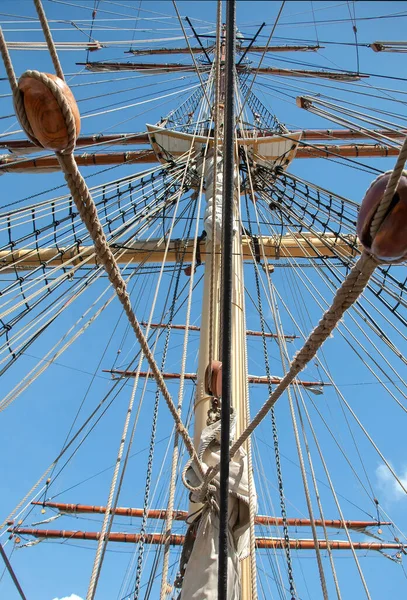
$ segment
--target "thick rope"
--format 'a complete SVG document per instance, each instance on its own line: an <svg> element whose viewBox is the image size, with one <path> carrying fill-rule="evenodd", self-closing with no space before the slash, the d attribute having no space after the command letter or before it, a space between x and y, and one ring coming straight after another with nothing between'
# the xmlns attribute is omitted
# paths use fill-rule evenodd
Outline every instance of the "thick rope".
<svg viewBox="0 0 407 600"><path fill-rule="evenodd" d="M180 434L190 455L194 458L200 471L202 468L191 439L180 418L158 366L153 356L137 319L133 311L125 283L112 251L109 246L97 213L97 209L86 183L79 171L73 155L64 155L57 153L57 158L63 172L78 211L90 234L95 246L97 257L105 269L109 279L114 287L128 319L133 329L165 400L176 424L177 430Z"/></svg>
<svg viewBox="0 0 407 600"><path fill-rule="evenodd" d="M326 312L318 325L310 335L303 347L295 356L287 373L253 420L231 448L231 456L235 453L264 418L270 409L299 373L314 356L323 343L329 336L346 311L356 300L360 295L367 284L371 275L378 264L377 260L367 253L363 253L337 292L331 307Z"/></svg>
<svg viewBox="0 0 407 600"><path fill-rule="evenodd" d="M90 234L95 246L97 258L105 269L121 303L148 362L163 396L175 421L177 430L181 436L190 455L195 461L202 477L204 473L191 439L177 411L167 387L133 311L125 283L112 251L109 246L97 213L97 209L86 183L79 171L74 157L72 153L75 145L76 129L73 115L69 105L61 89L45 74L34 71L26 71L25 75L41 81L53 94L63 114L68 132L68 145L64 152L70 152L66 154L55 153L79 213ZM17 116L20 117L17 107L22 107L23 117L21 124L24 129L27 121L22 96L18 87L5 40L0 30L0 48L8 75L16 107ZM29 125L26 133L30 136L31 129ZM52 38L48 41L55 48Z"/></svg>
<svg viewBox="0 0 407 600"><path fill-rule="evenodd" d="M398 184L403 173L403 171L407 158L407 137L406 137L400 150L396 163L386 187L385 191L373 218L370 227L370 235L373 240L380 226L386 215L395 193L397 189Z"/></svg>
<svg viewBox="0 0 407 600"><path fill-rule="evenodd" d="M374 257L364 252L359 259L341 286L338 290L331 306L324 314L318 325L310 335L302 348L295 356L287 373L252 421L231 448L230 455L232 458L266 416L272 407L296 377L312 359L318 350L334 329L348 308L353 304L363 291L376 267L379 263ZM216 475L219 471L219 464L212 469L208 471L200 488L200 495L205 496L208 484Z"/></svg>
<svg viewBox="0 0 407 600"><path fill-rule="evenodd" d="M26 115L22 94L18 87L18 82L15 75L10 56L8 50L6 41L3 34L2 28L0 26L0 50L5 68L12 92L13 98L13 102L16 114L21 125L30 140L38 146L41 146L35 137Z"/></svg>
<svg viewBox="0 0 407 600"><path fill-rule="evenodd" d="M42 6L41 0L34 0L34 3L39 19L46 41L49 50L56 74L60 79L65 80L64 74L59 59L56 49L44 10Z"/></svg>

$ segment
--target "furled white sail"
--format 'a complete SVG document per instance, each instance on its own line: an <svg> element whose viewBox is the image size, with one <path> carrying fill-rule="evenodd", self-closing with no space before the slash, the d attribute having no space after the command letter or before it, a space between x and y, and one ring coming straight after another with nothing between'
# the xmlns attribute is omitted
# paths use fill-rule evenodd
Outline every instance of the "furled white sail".
<svg viewBox="0 0 407 600"><path fill-rule="evenodd" d="M211 490L200 515L194 543L187 562L182 587L181 600L213 600L217 594L218 567L219 503L219 474L211 481ZM229 493L228 580L228 600L237 600L241 599L239 575L239 562L249 555L249 494L247 458L245 451L241 448L230 463ZM198 454L205 471L219 463L220 453L220 420L204 429L202 433ZM189 485L195 487L199 486L201 481L191 462L186 471L185 478ZM235 419L232 416L231 431L231 440L234 436ZM200 502L199 496L192 493L190 498L194 502Z"/></svg>

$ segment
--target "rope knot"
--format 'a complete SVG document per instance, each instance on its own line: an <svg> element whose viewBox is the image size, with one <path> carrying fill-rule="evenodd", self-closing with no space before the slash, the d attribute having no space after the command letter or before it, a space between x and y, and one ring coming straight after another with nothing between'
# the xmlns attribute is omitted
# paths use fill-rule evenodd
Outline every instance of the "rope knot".
<svg viewBox="0 0 407 600"><path fill-rule="evenodd" d="M372 254L374 258L380 262L391 263L402 261L407 257L407 171L395 170L381 175L374 180L368 189L362 202L358 217L357 230L358 236L366 251Z"/></svg>
<svg viewBox="0 0 407 600"><path fill-rule="evenodd" d="M16 112L22 127L30 139L38 146L61 153L68 154L73 152L77 137L80 131L80 114L74 96L65 81L55 75L40 72L33 70L28 70L22 74L18 82L18 87L13 96Z"/></svg>

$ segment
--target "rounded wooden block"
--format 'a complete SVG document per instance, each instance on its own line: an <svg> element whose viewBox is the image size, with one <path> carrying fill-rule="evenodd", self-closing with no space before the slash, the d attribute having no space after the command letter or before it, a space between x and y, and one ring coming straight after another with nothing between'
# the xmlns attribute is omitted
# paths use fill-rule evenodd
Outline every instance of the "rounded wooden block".
<svg viewBox="0 0 407 600"><path fill-rule="evenodd" d="M58 104L51 91L41 82L29 76L22 76L19 81L18 85L23 95L24 105L27 117L33 131L34 135L44 148L56 151L63 151L68 145L68 134L64 117ZM76 137L78 137L80 130L80 114L74 97L68 85L56 75L45 74L55 82L62 91L69 104L75 120L76 130Z"/></svg>
<svg viewBox="0 0 407 600"><path fill-rule="evenodd" d="M205 389L206 393L217 398L221 398L222 388L222 363L219 361L212 361L212 363L206 367L205 374ZM208 381L210 386L208 388Z"/></svg>
<svg viewBox="0 0 407 600"><path fill-rule="evenodd" d="M213 395L219 399L222 395L222 363L219 361L212 361L211 370L212 371L211 378L211 391Z"/></svg>
<svg viewBox="0 0 407 600"><path fill-rule="evenodd" d="M370 234L370 227L378 206L383 196L391 174L387 173L378 177L368 189L362 202L358 217L357 234L363 246L378 258L389 262L399 260L407 255L407 177L402 175L392 202L384 219L373 241Z"/></svg>

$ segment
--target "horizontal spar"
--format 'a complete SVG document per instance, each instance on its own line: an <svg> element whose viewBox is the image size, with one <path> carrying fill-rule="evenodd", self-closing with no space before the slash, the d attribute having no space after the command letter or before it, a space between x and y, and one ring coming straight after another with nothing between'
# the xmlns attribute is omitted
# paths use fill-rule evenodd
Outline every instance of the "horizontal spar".
<svg viewBox="0 0 407 600"><path fill-rule="evenodd" d="M246 335L249 336L271 338L276 338L283 337L284 339L291 340L299 338L299 336L291 335L286 335L280 336L276 334L268 332L255 331L251 330L246 330ZM169 326L164 323L151 323L149 328L166 328ZM185 325L171 324L169 328L176 330L185 330L186 326ZM198 326L189 325L187 330L199 332L201 328ZM140 321L140 325L145 326L149 324L144 321Z"/></svg>
<svg viewBox="0 0 407 600"><path fill-rule="evenodd" d="M348 157L361 158L368 157L372 158L377 157L382 157L399 156L400 148L379 144L367 144L335 145L315 145L309 146L304 144L296 150L296 158L325 158Z"/></svg>
<svg viewBox="0 0 407 600"><path fill-rule="evenodd" d="M155 153L151 150L135 150L135 151L115 153L95 153L75 154L76 163L80 166L101 166L119 164L145 164L156 163L157 159ZM28 159L25 158L16 160L15 156L9 155L4 155L0 157L0 174L3 172L30 172L28 173L60 171L60 167L55 155Z"/></svg>
<svg viewBox="0 0 407 600"><path fill-rule="evenodd" d="M66 503L34 501L30 503L34 505L56 509L62 512L80 514L104 514L106 510L105 506L100 506ZM324 526L339 529L345 528L359 530L363 530L371 527L390 526L391 522L362 521L352 520L324 519L314 519L316 527L320 527ZM120 507L110 510L110 512L119 516L136 517L142 518L145 515L143 509ZM272 526L283 526L284 520L280 517L257 515L254 522L259 525ZM307 527L311 525L310 519L300 518L286 518L286 522L288 526L297 527ZM167 513L166 509L148 509L146 518L166 520ZM186 521L188 515L187 511L176 510L172 512L172 520L182 521Z"/></svg>
<svg viewBox="0 0 407 600"><path fill-rule="evenodd" d="M303 234L301 236L287 235L277 238L266 236L258 240L267 260L278 260L284 258L334 258L338 256L356 256L359 252L354 248L357 243L356 236L344 236L340 239L333 235L323 234L319 237ZM72 266L80 265L83 261L86 266L97 263L93 246L76 246L68 249L61 247L53 247L33 249L16 249L12 251L0 250L0 269L4 272L12 272L16 269L30 269L41 265L47 268L68 264ZM116 259L119 264L137 263L161 263L165 259L165 263L179 263L183 257L184 263L191 263L193 256L193 247L194 243L193 239L181 240L170 241L165 257L165 243L160 240L154 240L133 242L131 247L121 249ZM252 244L250 237L242 236L242 252L244 261L253 261ZM211 252L202 241L199 248L201 261L205 262L206 254Z"/></svg>
<svg viewBox="0 0 407 600"><path fill-rule="evenodd" d="M360 157L379 157L398 156L399 148L380 144L324 145L316 145L308 146L304 144L297 149L295 158L311 158ZM93 166L127 164L148 164L157 162L157 158L153 150L134 150L136 151L120 152L98 153L75 154L75 160L79 166ZM12 155L1 155L0 160L0 174L6 172L44 172L60 170L59 164L56 158L52 156L40 157L32 159L17 159Z"/></svg>
<svg viewBox="0 0 407 600"><path fill-rule="evenodd" d="M267 385L270 383L277 386L281 381L281 377L272 376L268 380L267 376L258 376L248 375L248 382L252 384L260 384ZM137 377L137 371L113 369L109 370L103 368L103 372L111 373L113 375L119 375L125 377ZM316 388L323 386L332 385L321 381L317 382L294 380L294 383L303 387ZM161 374L164 380L175 380L181 377L180 373L174 373L162 372ZM154 378L154 374L151 372L139 371L138 376L142 378ZM184 378L187 380L197 380L197 373L184 373Z"/></svg>
<svg viewBox="0 0 407 600"><path fill-rule="evenodd" d="M144 132L133 132L134 133L100 134L96 134L78 137L76 141L76 148L95 144L124 145L149 145L150 143L148 134ZM42 150L37 145L30 141L25 139L19 140L12 140L14 139L0 141L0 148L7 149L11 151L14 151L38 152Z"/></svg>
<svg viewBox="0 0 407 600"><path fill-rule="evenodd" d="M348 129L307 129L302 131L302 140L325 140L333 142L336 140L357 139L361 139L370 138L376 136L386 136L393 139L404 139L407 134L407 130L396 131L383 129L377 130L370 130L369 134ZM103 134L97 134L79 137L76 142L76 148L97 144L120 145L150 145L150 140L148 134L144 132L135 132L131 133ZM24 139L18 140L0 141L0 148L21 153L39 151L42 150L32 142ZM261 137L275 137L276 133L267 131L260 131ZM255 133L258 135L259 131L247 130L243 133L245 138L249 137ZM237 131L237 136L239 139L239 131Z"/></svg>
<svg viewBox="0 0 407 600"><path fill-rule="evenodd" d="M94 62L76 63L79 66L84 66L86 70L94 72L105 72L130 71L155 73L182 72L196 72L196 68L194 64L169 63L151 63L111 62L98 61ZM242 65L237 67L237 73L257 73L274 76L316 78L320 78L341 81L357 81L368 76L353 72L349 72L321 70L288 69L272 67L263 67ZM209 64L205 64L198 67L200 72L207 72L211 69Z"/></svg>
<svg viewBox="0 0 407 600"><path fill-rule="evenodd" d="M29 528L9 528L8 532L18 535L27 535L39 538L60 538L74 540L98 541L100 537L100 532L59 530L45 530ZM388 550L405 551L406 546L399 543L379 542L353 542L351 545L349 542L333 540L329 542L329 547L334 550L349 550L353 547L356 550L373 550L377 551ZM133 543L138 543L143 537L144 543L158 545L164 543L165 536L158 534L134 534L118 532L107 534L107 539L112 542ZM286 543L284 538L272 538L256 537L256 547L259 549L285 549ZM314 540L304 539L290 539L289 544L291 549L304 550L311 550L315 548ZM183 535L171 534L169 537L169 543L173 546L179 546L183 545L185 538ZM327 549L327 544L326 540L318 540L318 545L321 550Z"/></svg>
<svg viewBox="0 0 407 600"><path fill-rule="evenodd" d="M257 46L245 47L243 46L239 48L240 52L285 52L308 51L316 51L324 47L317 45L278 45L274 46L270 45L271 46ZM124 52L127 54L132 54L136 56L151 55L182 54L203 54L203 51L201 47L185 47L181 48L168 48L134 49ZM211 51L211 48L206 48L207 51Z"/></svg>

